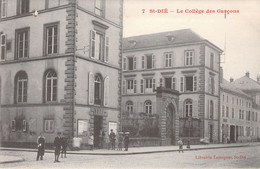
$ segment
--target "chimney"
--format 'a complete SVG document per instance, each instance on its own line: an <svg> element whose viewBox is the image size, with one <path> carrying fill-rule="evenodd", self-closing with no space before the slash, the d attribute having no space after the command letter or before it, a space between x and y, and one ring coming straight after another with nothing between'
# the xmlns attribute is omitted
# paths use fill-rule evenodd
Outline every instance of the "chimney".
<svg viewBox="0 0 260 169"><path fill-rule="evenodd" d="M250 73L248 72L246 72L246 76L249 78L250 77Z"/></svg>
<svg viewBox="0 0 260 169"><path fill-rule="evenodd" d="M231 84L234 80L233 78L230 78L230 79Z"/></svg>
<svg viewBox="0 0 260 169"><path fill-rule="evenodd" d="M223 81L223 69L224 68L220 67L220 73L219 74L220 78L219 76L220 82L221 84Z"/></svg>
<svg viewBox="0 0 260 169"><path fill-rule="evenodd" d="M258 75L257 78L257 83L260 84L260 75Z"/></svg>

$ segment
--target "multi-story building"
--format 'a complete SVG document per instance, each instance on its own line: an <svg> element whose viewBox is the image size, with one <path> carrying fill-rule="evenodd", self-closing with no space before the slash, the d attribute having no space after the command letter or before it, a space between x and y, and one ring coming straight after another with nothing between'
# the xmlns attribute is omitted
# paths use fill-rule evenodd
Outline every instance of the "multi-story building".
<svg viewBox="0 0 260 169"><path fill-rule="evenodd" d="M200 122L197 128L193 127L191 134L198 139L208 137L211 142L219 142L219 108L220 104L219 95L219 80L220 58L222 50L215 45L188 29L174 31L123 38L123 61L122 66L123 70L122 87L122 112L143 114L149 116L156 114L160 116L159 129L160 130L161 144L174 144L179 137L188 137L187 131L185 125L185 118L189 117Z"/></svg>
<svg viewBox="0 0 260 169"><path fill-rule="evenodd" d="M121 57L122 21L122 0L116 0L112 2L104 0L44 0L40 1L26 0L1 0L0 36L1 40L0 82L1 130L1 141L3 145L25 143L35 143L40 131L46 138L46 142L51 144L57 132L61 132L68 138L84 136L83 143L87 143L85 136L90 133L94 133L94 146L100 146L102 142L108 135L110 129L116 130L119 123L118 116L120 111L121 93Z"/></svg>
<svg viewBox="0 0 260 169"><path fill-rule="evenodd" d="M260 138L260 129L259 131L260 126L259 118L260 108L260 80L259 76L256 81L250 78L249 71L244 76L234 81L231 77L230 83L224 80L221 86L222 115L222 121L221 119L222 127L222 136L225 135L229 137L231 141L241 142L250 141L254 141Z"/></svg>
<svg viewBox="0 0 260 169"><path fill-rule="evenodd" d="M259 135L259 121L258 116L259 112L259 108L256 107L252 97L234 85L233 79L231 78L229 83L227 80L223 79L221 83L221 116L220 120L221 128L220 132L221 138L221 143L234 142L238 142L255 141Z"/></svg>

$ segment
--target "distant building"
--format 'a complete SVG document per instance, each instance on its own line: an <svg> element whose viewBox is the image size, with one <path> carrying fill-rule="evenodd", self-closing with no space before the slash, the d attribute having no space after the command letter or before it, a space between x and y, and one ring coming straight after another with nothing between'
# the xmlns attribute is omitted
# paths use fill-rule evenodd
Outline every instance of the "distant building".
<svg viewBox="0 0 260 169"><path fill-rule="evenodd" d="M229 141L232 142L242 142L255 141L260 137L259 129L260 125L259 118L260 109L259 102L256 102L259 97L260 85L254 80L249 78L249 73L246 73L247 75L234 81L231 77L230 82L229 82L224 79L221 83L221 116L220 122L221 124L221 142L225 143Z"/></svg>
<svg viewBox="0 0 260 169"><path fill-rule="evenodd" d="M57 1L47 0L38 1L28 0L7 1L1 0L0 37L1 41L0 82L1 139L2 145L28 146L35 142L39 133L43 132L47 143L52 143L57 132L61 132L67 137L83 137L83 144L87 144L86 134L94 133L94 146L99 148L108 136L110 129L117 130L120 126L118 118L120 113L121 93L121 57L122 21L122 0L116 0L112 2L102 0L77 0L61 0Z"/></svg>
<svg viewBox="0 0 260 169"><path fill-rule="evenodd" d="M197 143L200 138L208 137L211 142L217 143L219 140L219 109L220 103L219 94L220 96L219 83L220 56L222 50L207 40L201 37L189 29L129 37L123 39L123 59L122 66L123 70L122 87L122 115L128 119L132 118L153 117L158 117L159 123L153 123L154 127L158 126L159 130L157 135L160 139L160 143L164 145L175 144L177 139L180 137L184 138L184 142L187 141L189 133L189 123L191 123L190 135L193 143ZM142 131L137 131L136 136L142 135L139 133L145 131L146 127L142 126ZM129 124L126 119L126 125L141 125L137 123ZM189 118L192 118L191 122L187 122Z"/></svg>

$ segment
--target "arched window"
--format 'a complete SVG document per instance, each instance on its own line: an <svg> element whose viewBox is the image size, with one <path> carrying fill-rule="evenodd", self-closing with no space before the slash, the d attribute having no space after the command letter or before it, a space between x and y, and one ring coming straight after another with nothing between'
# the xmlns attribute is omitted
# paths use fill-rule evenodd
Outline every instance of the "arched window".
<svg viewBox="0 0 260 169"><path fill-rule="evenodd" d="M133 102L131 101L127 101L126 104L126 111L129 113L133 113Z"/></svg>
<svg viewBox="0 0 260 169"><path fill-rule="evenodd" d="M151 115L152 113L152 102L149 100L145 101L145 105L144 103L145 107L145 111L146 115Z"/></svg>
<svg viewBox="0 0 260 169"><path fill-rule="evenodd" d="M94 104L101 105L102 92L101 88L102 90L102 81L100 75L95 75L94 86Z"/></svg>
<svg viewBox="0 0 260 169"><path fill-rule="evenodd" d="M184 109L185 115L185 117L190 117L188 116L192 117L192 113L193 109L192 100L189 99L184 102L184 107L185 111Z"/></svg>
<svg viewBox="0 0 260 169"><path fill-rule="evenodd" d="M27 98L28 82L28 78L26 72L22 71L21 71L19 72L18 72L15 78L15 103L25 103L27 102Z"/></svg>
<svg viewBox="0 0 260 169"><path fill-rule="evenodd" d="M50 70L45 73L45 96L46 102L58 101L57 100L57 75L55 71L54 70Z"/></svg>
<svg viewBox="0 0 260 169"><path fill-rule="evenodd" d="M210 119L213 119L214 115L214 104L212 100L210 102Z"/></svg>

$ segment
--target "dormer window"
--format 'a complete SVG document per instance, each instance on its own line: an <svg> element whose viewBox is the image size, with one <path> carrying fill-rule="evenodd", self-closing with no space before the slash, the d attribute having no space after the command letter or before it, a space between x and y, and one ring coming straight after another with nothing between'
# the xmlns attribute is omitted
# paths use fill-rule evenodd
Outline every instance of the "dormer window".
<svg viewBox="0 0 260 169"><path fill-rule="evenodd" d="M137 41L133 40L129 40L128 42L130 43L131 47L135 47L135 46L137 43Z"/></svg>
<svg viewBox="0 0 260 169"><path fill-rule="evenodd" d="M168 35L166 36L168 40L168 41L172 41L176 38L172 35Z"/></svg>

